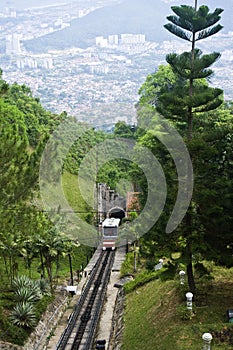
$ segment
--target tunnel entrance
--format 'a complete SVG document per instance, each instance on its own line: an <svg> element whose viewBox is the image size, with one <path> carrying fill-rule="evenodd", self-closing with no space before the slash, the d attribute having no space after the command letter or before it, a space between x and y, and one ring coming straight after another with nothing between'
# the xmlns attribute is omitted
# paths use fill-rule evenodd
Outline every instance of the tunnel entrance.
<svg viewBox="0 0 233 350"><path fill-rule="evenodd" d="M123 218L125 218L125 212L122 208L116 207L112 208L111 208L108 213L109 218L118 218L122 221Z"/></svg>

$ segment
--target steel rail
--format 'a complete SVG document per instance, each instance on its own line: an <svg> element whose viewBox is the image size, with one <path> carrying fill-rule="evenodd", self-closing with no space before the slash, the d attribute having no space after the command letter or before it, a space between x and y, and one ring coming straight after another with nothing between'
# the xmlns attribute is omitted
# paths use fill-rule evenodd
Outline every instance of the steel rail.
<svg viewBox="0 0 233 350"><path fill-rule="evenodd" d="M96 327L97 329L98 321L99 317L95 317L98 309L98 316L100 316L101 310L103 294L105 295L106 287L108 280L107 278L109 269L111 271L111 267L114 257L114 253L109 251L105 253L105 257L101 265L102 265L98 275L97 274L94 283L94 287L92 291L84 312L81 317L82 322L79 327L77 331L72 345L71 350L76 350L80 349L91 349L91 346L94 341L95 333ZM83 340L84 334L86 336L84 342Z"/></svg>
<svg viewBox="0 0 233 350"><path fill-rule="evenodd" d="M109 263L105 270L105 276L103 277L102 288L99 294L99 299L97 303L96 307L93 313L93 316L91 324L89 329L88 336L86 340L84 347L83 345L83 350L91 350L94 345L95 338L96 334L96 329L99 322L100 317L104 302L106 294L107 288L108 283L110 278L112 266L114 261L114 258L115 254L112 254L109 259Z"/></svg>
<svg viewBox="0 0 233 350"><path fill-rule="evenodd" d="M89 279L73 312L70 317L67 325L57 345L56 350L65 350L67 347L72 350L79 349L82 342L82 349L90 350L94 341L96 329L101 312L112 267L114 259L114 252L101 252L100 256L90 275ZM82 341L85 332L87 336L86 336L85 341ZM74 338L71 346L70 341Z"/></svg>
<svg viewBox="0 0 233 350"><path fill-rule="evenodd" d="M96 275L97 274L99 265L100 265L104 255L104 252L101 252L100 256L91 273L88 281L76 305L72 314L70 315L68 323L58 342L56 346L56 350L65 350L67 344L71 334L74 328L81 311L82 308L84 304L88 293L92 285Z"/></svg>

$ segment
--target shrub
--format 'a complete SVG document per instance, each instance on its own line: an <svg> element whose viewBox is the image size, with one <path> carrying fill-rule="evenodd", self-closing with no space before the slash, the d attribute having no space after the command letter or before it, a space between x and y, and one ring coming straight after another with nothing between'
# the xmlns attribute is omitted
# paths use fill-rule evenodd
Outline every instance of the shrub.
<svg viewBox="0 0 233 350"><path fill-rule="evenodd" d="M136 276L135 280L129 282L124 285L124 289L126 293L128 293L145 284L155 279L158 279L159 275L158 272L152 272L148 273L147 271L144 271L142 272Z"/></svg>
<svg viewBox="0 0 233 350"><path fill-rule="evenodd" d="M204 263L198 262L194 265L195 271L195 273L196 277L201 278L205 276L210 276L210 271L202 264Z"/></svg>
<svg viewBox="0 0 233 350"><path fill-rule="evenodd" d="M48 305L54 300L54 296L48 295L46 295L36 303L35 308L35 313L37 318L39 319L43 313L47 310Z"/></svg>
<svg viewBox="0 0 233 350"><path fill-rule="evenodd" d="M145 263L145 266L147 270L154 270L155 264L156 266L155 258L153 257L148 259L147 259Z"/></svg>
<svg viewBox="0 0 233 350"><path fill-rule="evenodd" d="M33 281L29 278L27 276L21 275L23 276L19 276L15 278L12 282L12 287L13 291L15 291L23 287L26 287L31 288L31 287L33 283Z"/></svg>
<svg viewBox="0 0 233 350"><path fill-rule="evenodd" d="M28 302L20 302L15 306L10 315L10 318L13 324L23 328L27 328L31 329L37 324L37 320L33 304Z"/></svg>
<svg viewBox="0 0 233 350"><path fill-rule="evenodd" d="M30 288L28 287L22 287L16 290L15 293L15 298L17 302L27 302L34 303L39 300L42 296L42 295L39 288L35 285Z"/></svg>
<svg viewBox="0 0 233 350"><path fill-rule="evenodd" d="M11 319L8 317L4 315L2 315L0 322L1 331L0 335L0 339L5 342L8 342L22 346L24 344L30 333L30 330L19 327L12 323Z"/></svg>
<svg viewBox="0 0 233 350"><path fill-rule="evenodd" d="M35 282L35 283L39 289L41 291L42 295L50 295L50 286L48 282L44 279L40 279Z"/></svg>
<svg viewBox="0 0 233 350"><path fill-rule="evenodd" d="M192 308L192 310L187 309L187 306L185 305L179 305L176 309L176 311L177 315L181 318L179 319L186 320L191 320L195 315L195 306L193 303Z"/></svg>

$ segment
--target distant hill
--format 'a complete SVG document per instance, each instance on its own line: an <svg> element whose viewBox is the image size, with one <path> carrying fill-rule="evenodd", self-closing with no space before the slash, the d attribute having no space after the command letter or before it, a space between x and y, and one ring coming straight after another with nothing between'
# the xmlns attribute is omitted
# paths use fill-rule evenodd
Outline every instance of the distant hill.
<svg viewBox="0 0 233 350"><path fill-rule="evenodd" d="M142 33L146 35L146 40L159 42L171 39L171 34L162 27L167 22L165 17L172 13L170 7L175 4L180 4L185 2L175 0L166 3L162 0L126 0L119 4L98 9L90 13L86 16L75 20L71 22L71 26L62 30L39 38L24 42L26 49L33 52L44 52L53 49L57 49L61 50L72 47L78 47L85 48L94 44L96 36L102 35L105 36L113 34L131 33L132 34ZM212 11L216 7L222 6L225 10L228 20L224 21L226 31L233 30L232 25L233 1L229 5L229 0L221 0L221 4L216 0L203 0L203 3L210 7ZM193 5L193 0L186 0L186 4Z"/></svg>

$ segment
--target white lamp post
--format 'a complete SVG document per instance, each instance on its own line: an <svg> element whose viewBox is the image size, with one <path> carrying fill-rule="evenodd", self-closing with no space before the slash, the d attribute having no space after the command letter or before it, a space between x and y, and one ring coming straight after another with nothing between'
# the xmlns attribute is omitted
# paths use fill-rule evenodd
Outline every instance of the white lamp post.
<svg viewBox="0 0 233 350"><path fill-rule="evenodd" d="M163 265L163 259L159 259L159 263L162 269Z"/></svg>
<svg viewBox="0 0 233 350"><path fill-rule="evenodd" d="M163 259L159 259L159 263L157 265L156 264L154 268L155 270L156 271L162 269L163 265Z"/></svg>
<svg viewBox="0 0 233 350"><path fill-rule="evenodd" d="M187 309L191 311L192 311L192 302L193 294L191 292L187 292L189 293L186 293L187 303Z"/></svg>
<svg viewBox="0 0 233 350"><path fill-rule="evenodd" d="M184 281L185 271L181 270L179 273L180 279L180 284L183 285L184 283Z"/></svg>
<svg viewBox="0 0 233 350"><path fill-rule="evenodd" d="M212 336L210 333L204 333L202 336L202 338L204 343L203 350L211 350L211 342L213 337Z"/></svg>

